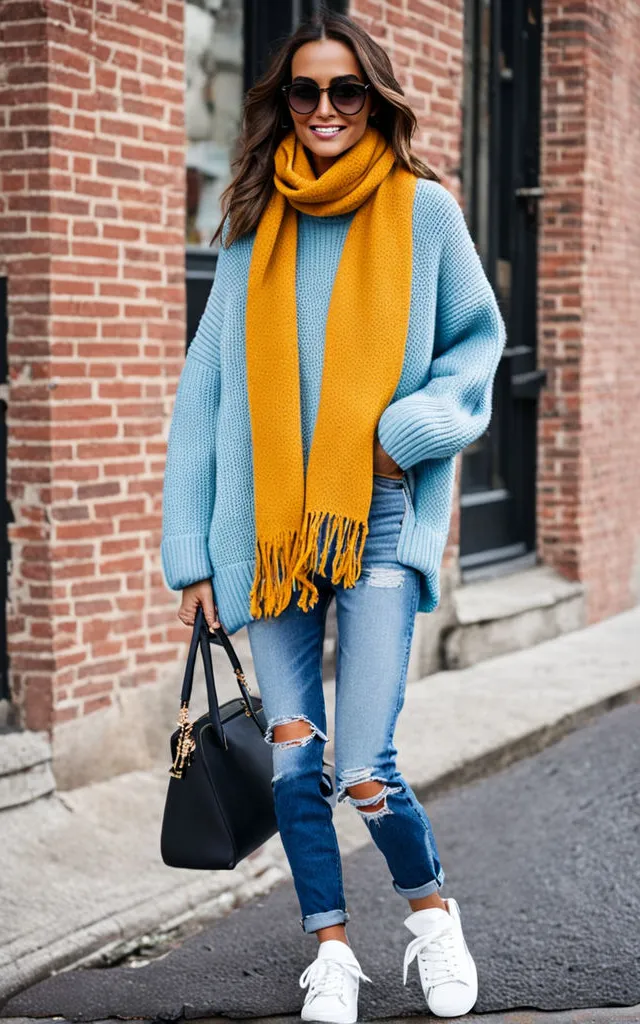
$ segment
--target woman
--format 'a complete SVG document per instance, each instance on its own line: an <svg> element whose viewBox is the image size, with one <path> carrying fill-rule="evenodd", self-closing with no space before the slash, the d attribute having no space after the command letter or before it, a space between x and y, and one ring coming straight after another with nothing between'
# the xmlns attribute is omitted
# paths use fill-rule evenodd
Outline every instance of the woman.
<svg viewBox="0 0 640 1024"><path fill-rule="evenodd" d="M396 766L393 733L403 700L415 614L438 606L440 564L449 526L455 455L484 432L490 419L492 383L505 340L502 319L456 201L409 148L417 120L405 100L385 51L349 18L324 12L300 28L282 46L265 75L248 93L234 179L223 197L222 241L212 291L180 378L169 438L164 493L163 567L169 587L183 590L179 619L191 626L200 603L211 628L247 629L272 744L277 821L300 901L302 930L318 937L317 955L299 979L307 990L301 1017L321 1021L356 1022L359 979L366 978L346 937L347 911L330 799L320 785L326 725L321 666L325 616L335 597L339 639L336 686L335 755L337 799L353 803L387 861L393 887L410 906L404 974L415 957L429 1010L441 1016L463 1015L477 998L476 968L464 940L457 902L439 895L445 877L428 817Z"/></svg>

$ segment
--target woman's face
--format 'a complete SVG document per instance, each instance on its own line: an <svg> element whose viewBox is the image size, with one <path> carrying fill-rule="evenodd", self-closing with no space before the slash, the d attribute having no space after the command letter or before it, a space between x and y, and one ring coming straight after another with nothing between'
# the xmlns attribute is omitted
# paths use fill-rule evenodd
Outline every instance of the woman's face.
<svg viewBox="0 0 640 1024"><path fill-rule="evenodd" d="M300 114L288 107L288 111L297 136L310 153L317 176L323 174L340 155L355 144L366 131L369 115L373 112L371 90L367 90L364 107L358 113L350 115L341 113L332 106L327 92L322 92L317 106L311 114ZM336 80L366 84L359 62L350 48L339 40L323 39L306 43L299 47L293 56L291 65L292 83L299 81L315 82L321 89L330 86ZM332 128L331 133L321 134L321 128Z"/></svg>

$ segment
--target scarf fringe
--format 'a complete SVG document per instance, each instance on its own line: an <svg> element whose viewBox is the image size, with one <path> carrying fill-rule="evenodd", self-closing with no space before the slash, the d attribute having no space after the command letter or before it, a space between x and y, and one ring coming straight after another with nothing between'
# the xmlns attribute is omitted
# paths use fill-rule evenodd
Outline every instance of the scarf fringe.
<svg viewBox="0 0 640 1024"><path fill-rule="evenodd" d="M265 540L257 539L256 550L256 568L250 596L250 611L254 619L269 615L278 615L287 605L291 595L291 586L292 568L298 545L298 531L284 531L277 535L275 539Z"/></svg>
<svg viewBox="0 0 640 1024"><path fill-rule="evenodd" d="M318 590L310 578L315 571L324 576L327 559L334 536L337 540L331 581L334 585L342 581L346 589L354 586L361 573L363 551L368 531L368 523L331 513L309 512L306 516L301 539L296 531L285 531L272 540L258 540L256 554L256 570L250 596L250 612L254 618L279 615L289 603L293 589L301 589L298 605L305 612L314 607L319 597ZM319 564L318 548L320 531L325 521L327 525Z"/></svg>

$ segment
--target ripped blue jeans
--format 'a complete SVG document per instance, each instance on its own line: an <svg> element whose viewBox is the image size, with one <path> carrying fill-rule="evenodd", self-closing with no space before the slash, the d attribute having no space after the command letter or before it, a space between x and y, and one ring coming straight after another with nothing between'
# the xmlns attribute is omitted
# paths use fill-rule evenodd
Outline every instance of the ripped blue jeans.
<svg viewBox="0 0 640 1024"><path fill-rule="evenodd" d="M273 745L273 789L278 826L300 904L302 929L307 933L348 920L338 844L321 772L327 729L322 677L322 656L326 614L331 600L335 595L338 635L335 718L335 774L338 801L349 800L356 808L388 864L394 889L405 898L425 897L439 890L445 880L428 816L396 766L395 725L404 701L407 670L419 595L418 571L397 561L396 548L405 505L405 480L375 474L361 574L352 588L330 583L335 541L330 548L325 575L314 574L320 600L306 613L297 606L298 591L280 616L251 620L247 628L257 679L268 724L266 740ZM307 722L310 733L299 739L274 742L274 726L296 721ZM355 797L347 789L371 780L382 784L375 796Z"/></svg>

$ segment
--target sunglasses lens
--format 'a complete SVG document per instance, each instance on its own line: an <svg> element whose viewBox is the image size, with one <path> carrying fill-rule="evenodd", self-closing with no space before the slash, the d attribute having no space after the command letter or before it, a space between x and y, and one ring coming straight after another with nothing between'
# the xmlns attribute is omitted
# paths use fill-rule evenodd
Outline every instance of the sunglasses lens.
<svg viewBox="0 0 640 1024"><path fill-rule="evenodd" d="M317 87L311 84L306 84L302 83L293 85L288 92L289 102L292 109L296 112L302 114L306 114L312 112L317 105L319 97L319 91Z"/></svg>
<svg viewBox="0 0 640 1024"><path fill-rule="evenodd" d="M336 109L342 113L347 114L353 114L358 112L363 108L365 97L365 88L356 84L345 83L337 86L332 90L331 97L333 103Z"/></svg>

